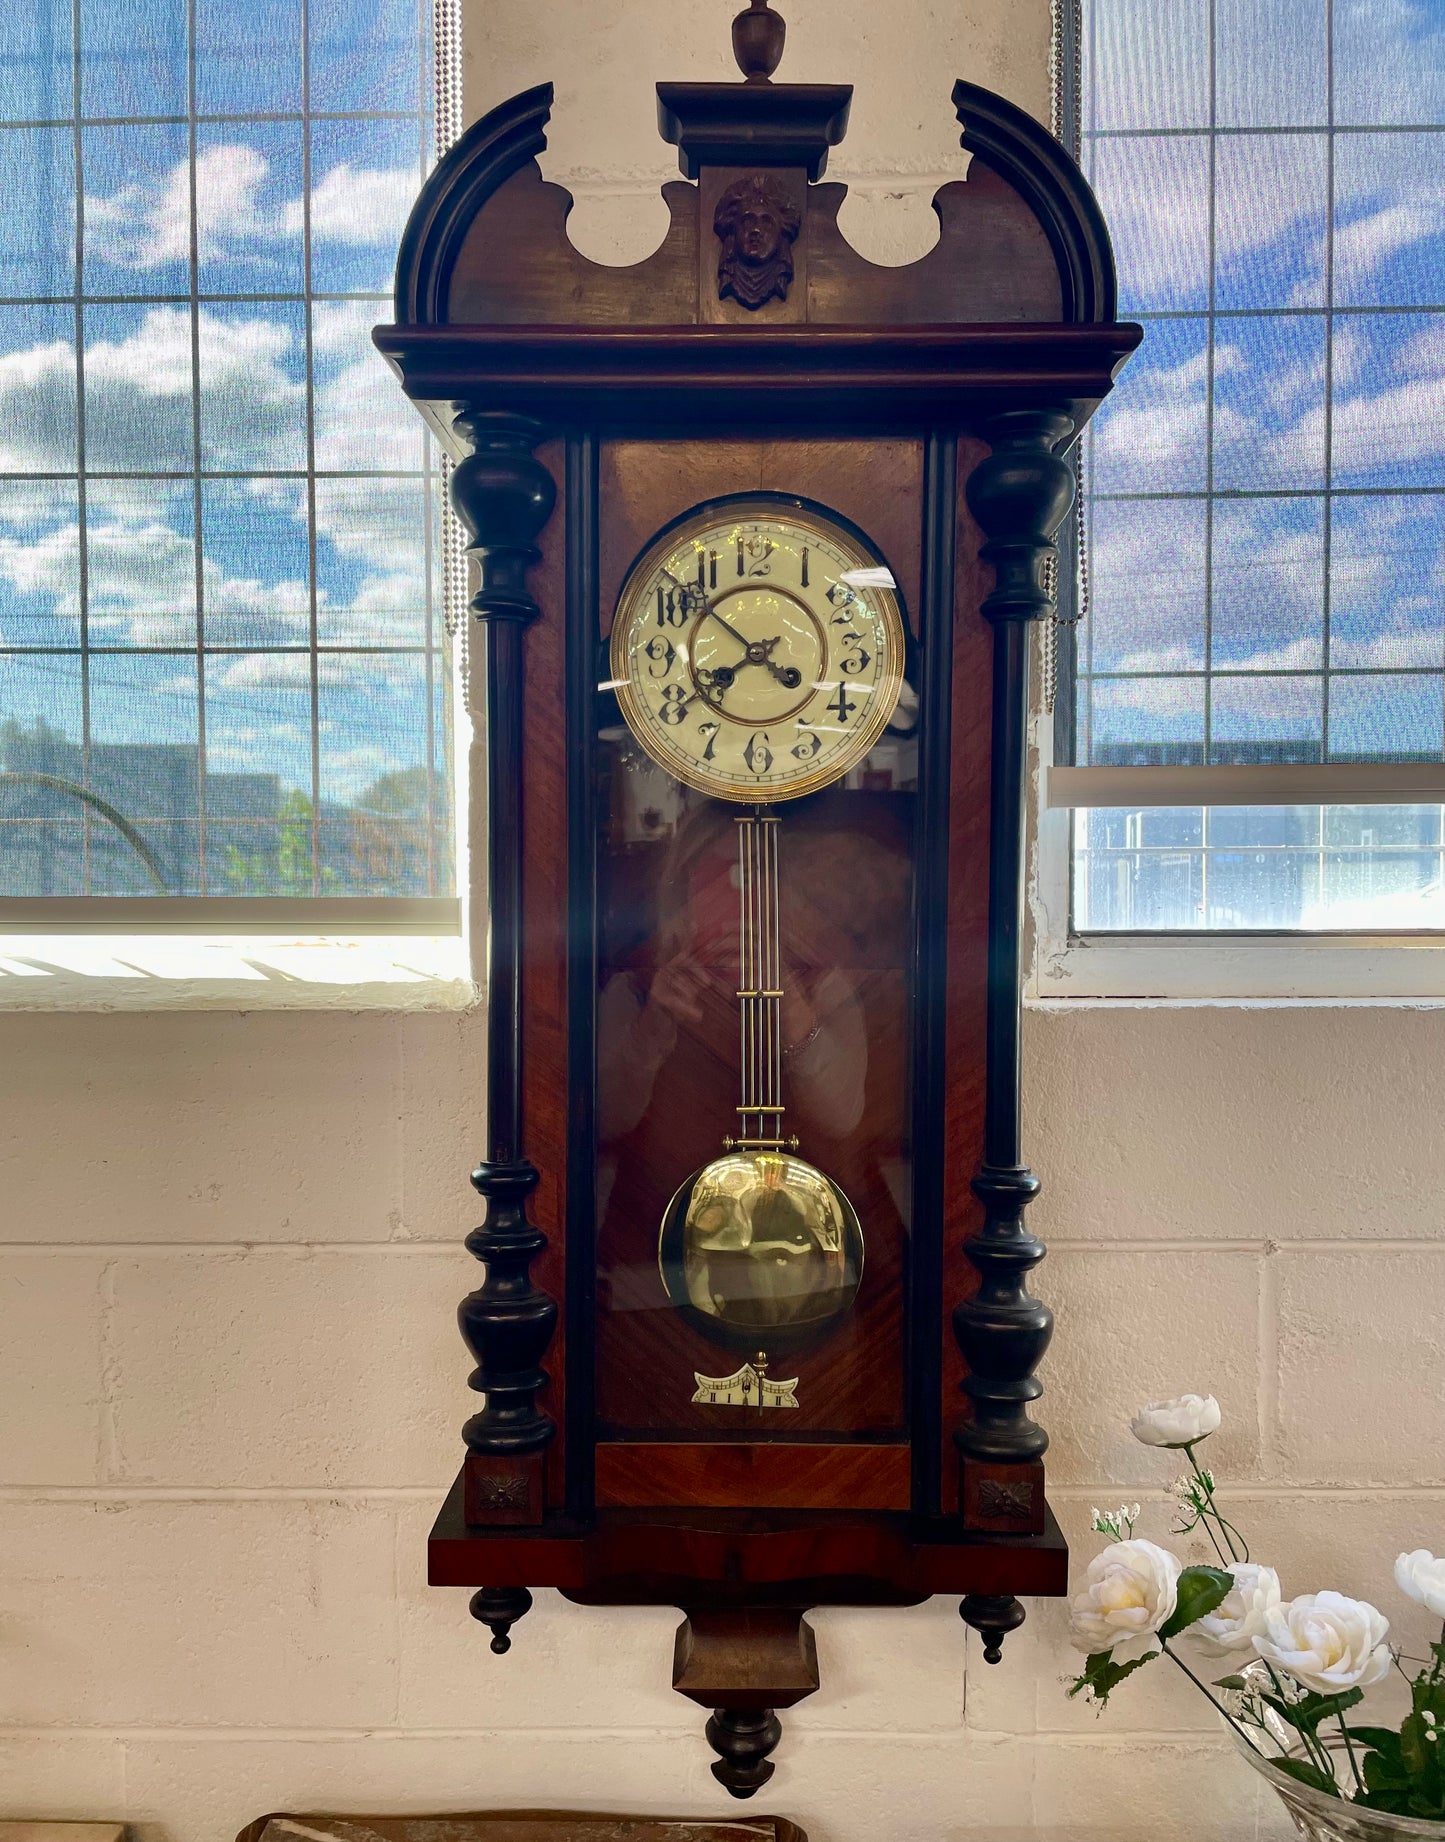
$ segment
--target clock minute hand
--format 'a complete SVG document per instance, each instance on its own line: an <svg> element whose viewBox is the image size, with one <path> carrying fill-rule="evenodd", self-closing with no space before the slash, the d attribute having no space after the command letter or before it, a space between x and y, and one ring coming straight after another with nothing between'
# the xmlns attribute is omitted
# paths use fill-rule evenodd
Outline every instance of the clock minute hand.
<svg viewBox="0 0 1445 1842"><path fill-rule="evenodd" d="M779 642L780 636L752 643L719 612L715 603L705 598L699 620L710 616L744 648L745 658L740 663L762 664L781 684L790 689L796 688L801 681L801 674L795 667L778 665L770 656L772 650ZM685 595L694 592L668 571L663 570Z"/></svg>

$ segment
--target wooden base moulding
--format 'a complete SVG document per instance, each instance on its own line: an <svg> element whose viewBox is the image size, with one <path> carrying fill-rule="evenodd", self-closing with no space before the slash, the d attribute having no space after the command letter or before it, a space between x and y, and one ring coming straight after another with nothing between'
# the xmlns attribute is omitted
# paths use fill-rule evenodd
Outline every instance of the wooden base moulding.
<svg viewBox="0 0 1445 1842"><path fill-rule="evenodd" d="M1067 1585L1067 1548L1048 1506L1043 1529L1037 1536L968 1532L958 1517L920 1519L894 1510L777 1511L602 1508L588 1519L551 1511L536 1528L468 1528L459 1476L432 1529L428 1547L428 1583L441 1587L553 1587L581 1603L744 1606L908 1604L935 1594L1061 1596Z"/></svg>
<svg viewBox="0 0 1445 1842"><path fill-rule="evenodd" d="M839 1445L792 1443L742 1445L719 1442L703 1443L599 1443L596 1449L596 1501L603 1507L731 1507L743 1502L759 1509L808 1509L826 1505L864 1510L907 1510L910 1502L910 1454L906 1445ZM496 1519L468 1516L472 1523Z"/></svg>

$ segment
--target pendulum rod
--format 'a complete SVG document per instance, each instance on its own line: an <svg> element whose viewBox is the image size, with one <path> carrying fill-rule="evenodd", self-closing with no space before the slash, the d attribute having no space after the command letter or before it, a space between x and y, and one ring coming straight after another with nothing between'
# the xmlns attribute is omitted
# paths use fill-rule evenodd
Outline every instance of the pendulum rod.
<svg viewBox="0 0 1445 1842"><path fill-rule="evenodd" d="M739 846L739 994L741 1093L737 1145L776 1149L793 1143L783 1138L781 991L781 949L778 833L780 818L761 809L737 820Z"/></svg>

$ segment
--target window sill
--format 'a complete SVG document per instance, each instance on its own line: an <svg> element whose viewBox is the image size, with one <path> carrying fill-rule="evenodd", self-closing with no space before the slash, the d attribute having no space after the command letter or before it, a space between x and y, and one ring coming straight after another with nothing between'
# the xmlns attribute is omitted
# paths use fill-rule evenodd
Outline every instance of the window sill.
<svg viewBox="0 0 1445 1842"><path fill-rule="evenodd" d="M1091 935L1040 947L1027 1001L1037 1007L1086 1002L1201 1004L1243 1002L1314 1004L1445 1005L1445 936L1305 935Z"/></svg>
<svg viewBox="0 0 1445 1842"><path fill-rule="evenodd" d="M358 937L271 933L265 935L27 934L0 934L0 1011L92 1011L320 1009L333 1010L463 1010L477 1002L464 937L374 934Z"/></svg>

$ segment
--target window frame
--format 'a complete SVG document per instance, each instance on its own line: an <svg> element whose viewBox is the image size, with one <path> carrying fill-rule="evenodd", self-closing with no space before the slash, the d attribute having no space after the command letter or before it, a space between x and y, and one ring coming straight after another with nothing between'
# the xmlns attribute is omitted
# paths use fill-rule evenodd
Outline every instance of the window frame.
<svg viewBox="0 0 1445 1842"><path fill-rule="evenodd" d="M221 942L305 940L320 947L355 942L453 941L464 947L468 931L465 871L467 716L464 688L465 634L453 645L465 599L465 567L458 528L447 500L445 455L433 449L417 477L425 496L425 595L437 636L419 647L428 659L426 711L429 802L444 795L450 807L453 893L442 895L129 895L19 896L0 891L0 959L22 964L46 940L88 935L113 941L183 936ZM413 0L413 9L431 35L430 69L423 65L417 118L434 158L439 158L461 130L460 12L457 0ZM202 110L197 103L195 6L187 18L185 115L172 118L186 138L191 222L190 269L184 295L155 297L190 307L194 348L198 307L211 303L196 267L196 165L201 135L216 122L282 120L263 111L234 118ZM314 431L318 385L313 375L311 317L315 303L362 299L355 290L334 294L312 284L309 158L303 158L303 280L297 301L306 321L307 447L305 470L293 476L312 503L319 481L385 478L384 473L348 475L317 465ZM313 804L315 800L318 660L341 648L317 638L318 582L313 510L307 532L311 634L303 655L310 660ZM111 296L89 296L82 287L81 140L88 118L77 94L67 123L76 151L76 275L70 298L78 329L94 300L109 304ZM309 6L301 0L301 97L287 120L372 119L367 110L335 113L313 107L309 87ZM206 563L199 530L201 480L209 478L197 440L186 479L193 487L197 589ZM453 743L439 761L430 740L434 723L449 723ZM196 769L202 783L197 808L204 841L204 704ZM86 824L118 816L84 792ZM113 477L86 469L83 453L77 455L78 494L83 503L87 481ZM201 379L194 377L191 400L193 435L201 412ZM83 619L78 659L111 650L85 641ZM0 980L0 1008L13 1008L11 979ZM253 305L271 296L238 294L231 305ZM83 377L86 349L77 331L76 362ZM132 303L141 312L156 303L142 292ZM78 40L70 53L77 73L82 55ZM375 297L378 319L390 296L387 292ZM435 841L435 823L428 818L428 852ZM306 981L284 973L282 984L305 985ZM72 32L79 33L79 6L72 10ZM117 826L144 855L133 831ZM203 654L203 630L198 629L195 653ZM403 650L360 646L354 652ZM135 475L134 484L144 486L152 476ZM438 679L439 700L431 694L433 675ZM142 126L162 119L137 115ZM150 657L154 649L140 648L135 656ZM145 859L156 881L154 858Z"/></svg>
<svg viewBox="0 0 1445 1842"><path fill-rule="evenodd" d="M1058 627L1040 636L1034 685L1053 679L1052 710L1037 691L1032 708L1033 750L1029 892L1031 965L1025 996L1033 1003L1126 1000L1194 1003L1238 998L1301 1002L1445 1002L1445 931L1084 930L1074 927L1074 808L1049 794L1052 768L1075 761L1080 560L1079 524L1072 510L1059 534ZM1075 159L1081 156L1084 0L1052 0L1052 130ZM1337 804L1355 804L1362 775L1353 763L1323 761L1313 771L1322 785L1338 783ZM1080 805L1087 803L1090 776L1100 785L1115 769L1069 766ZM1249 804L1287 806L1326 803L1287 792L1259 791ZM1199 769L1152 769L1150 777L1163 786L1172 773L1198 775ZM1080 494L1081 439L1070 452Z"/></svg>

